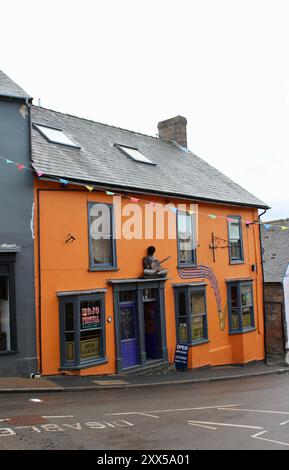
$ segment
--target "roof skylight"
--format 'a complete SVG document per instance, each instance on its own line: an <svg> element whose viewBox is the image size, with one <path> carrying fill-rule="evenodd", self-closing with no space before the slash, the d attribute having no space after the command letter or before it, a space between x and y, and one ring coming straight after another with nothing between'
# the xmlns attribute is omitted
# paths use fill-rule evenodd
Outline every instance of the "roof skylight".
<svg viewBox="0 0 289 470"><path fill-rule="evenodd" d="M116 145L117 147L134 160L139 162L146 163L153 165L155 165L155 163L154 163L141 153L137 148L129 147L117 144Z"/></svg>
<svg viewBox="0 0 289 470"><path fill-rule="evenodd" d="M80 146L74 143L62 130L36 124L33 125L40 131L41 135L42 134L51 142L64 145L71 146L76 148L80 148Z"/></svg>

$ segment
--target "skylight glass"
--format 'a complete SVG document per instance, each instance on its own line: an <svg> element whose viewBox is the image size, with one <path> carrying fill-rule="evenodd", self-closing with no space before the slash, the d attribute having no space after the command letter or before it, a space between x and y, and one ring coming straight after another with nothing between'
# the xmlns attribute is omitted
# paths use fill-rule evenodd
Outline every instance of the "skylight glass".
<svg viewBox="0 0 289 470"><path fill-rule="evenodd" d="M148 163L154 165L154 163L141 153L138 149L124 146L120 145L117 145L117 147L130 156L133 160L141 162Z"/></svg>
<svg viewBox="0 0 289 470"><path fill-rule="evenodd" d="M66 135L62 130L57 129L35 124L35 127L51 142L70 146L78 148L80 147L77 145L68 137Z"/></svg>

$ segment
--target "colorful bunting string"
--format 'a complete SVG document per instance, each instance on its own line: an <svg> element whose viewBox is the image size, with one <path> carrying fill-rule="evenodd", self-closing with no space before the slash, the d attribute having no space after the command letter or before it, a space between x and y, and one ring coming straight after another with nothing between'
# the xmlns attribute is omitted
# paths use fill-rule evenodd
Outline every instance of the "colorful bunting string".
<svg viewBox="0 0 289 470"><path fill-rule="evenodd" d="M126 194L122 193L118 193L104 190L96 185L87 185L73 181L68 181L67 179L59 178L55 178L55 181L57 181L61 184L67 186L68 184L79 185L77 186L85 187L88 191L92 192L94 189L98 191L103 191L109 196L117 196L129 198L131 202L135 203L142 202L152 205L152 207L161 206L166 206L170 208L173 213L177 214L177 208L172 206L168 206L168 204L164 204L157 202L152 201L141 198L136 198ZM273 223L267 223L260 220L247 220L241 219L239 220L247 226L254 225L263 225L264 229L268 230L272 227L279 227L283 231L289 230L289 227ZM23 171L25 169L32 172L38 176L39 178L43 176L44 172L36 170L35 168L28 167L20 163L15 162L9 159L0 156L0 160L1 159L10 165L15 165L19 171ZM213 220L218 219L224 219L228 222L232 222L235 220L229 217L213 214L209 214L198 211L189 210L188 213L193 214L203 215L208 217Z"/></svg>

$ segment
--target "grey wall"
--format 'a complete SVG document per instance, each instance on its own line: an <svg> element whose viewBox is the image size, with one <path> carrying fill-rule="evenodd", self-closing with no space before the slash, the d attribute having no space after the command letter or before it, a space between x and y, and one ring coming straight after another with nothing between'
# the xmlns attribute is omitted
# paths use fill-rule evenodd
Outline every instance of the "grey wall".
<svg viewBox="0 0 289 470"><path fill-rule="evenodd" d="M0 354L0 376L11 375L26 376L33 372L37 372L35 313L34 272L34 254L32 230L31 231L33 202L33 173L27 170L19 171L15 165L11 165L0 159L0 244L15 244L21 246L21 250L16 256L15 270L16 284L16 294L17 338L18 352L14 354ZM0 97L0 156L17 162L29 167L30 151L29 116L29 109L24 101L20 102L5 100Z"/></svg>

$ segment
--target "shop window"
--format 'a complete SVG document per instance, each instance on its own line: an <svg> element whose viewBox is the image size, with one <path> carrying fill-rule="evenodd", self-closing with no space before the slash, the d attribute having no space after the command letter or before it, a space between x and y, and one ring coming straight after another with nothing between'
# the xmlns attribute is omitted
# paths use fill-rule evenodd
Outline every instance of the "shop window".
<svg viewBox="0 0 289 470"><path fill-rule="evenodd" d="M198 344L208 340L206 300L206 295L205 286L181 286L175 287L175 303L176 315L177 337L178 343L194 344Z"/></svg>
<svg viewBox="0 0 289 470"><path fill-rule="evenodd" d="M228 227L229 249L229 258L231 264L238 263L243 263L244 260L243 251L242 233L241 218L236 216L229 216Z"/></svg>
<svg viewBox="0 0 289 470"><path fill-rule="evenodd" d="M252 281L245 282L228 282L228 304L229 326L229 330L231 334L237 333L241 333L252 330L255 327L254 320L253 291L252 286Z"/></svg>
<svg viewBox="0 0 289 470"><path fill-rule="evenodd" d="M196 264L196 251L195 247L196 243L196 223L195 214L191 214L187 212L183 212L179 211L177 214L177 228L178 250L178 262L179 266L190 266Z"/></svg>
<svg viewBox="0 0 289 470"><path fill-rule="evenodd" d="M15 293L15 285L14 262L2 263L1 260L2 256L0 256L0 354L5 353L14 352L17 350L16 337L16 311L15 304L16 306ZM7 259L10 258L8 255Z"/></svg>
<svg viewBox="0 0 289 470"><path fill-rule="evenodd" d="M105 323L104 294L100 293L90 295L60 296L60 339L61 361L61 367L76 367L81 368L81 366L96 364L105 360Z"/></svg>
<svg viewBox="0 0 289 470"><path fill-rule="evenodd" d="M93 270L102 270L116 268L116 249L113 223L114 225L113 210L113 206L111 205L99 203L89 203L88 209L89 211L89 241L90 263L90 268Z"/></svg>

